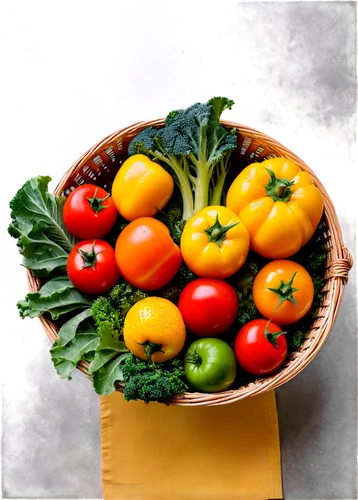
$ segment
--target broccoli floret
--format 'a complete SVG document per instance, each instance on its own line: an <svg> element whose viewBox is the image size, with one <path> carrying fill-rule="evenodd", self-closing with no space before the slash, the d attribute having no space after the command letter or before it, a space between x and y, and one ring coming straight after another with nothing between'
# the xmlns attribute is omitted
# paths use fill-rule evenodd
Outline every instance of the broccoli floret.
<svg viewBox="0 0 358 500"><path fill-rule="evenodd" d="M126 314L133 305L140 300L148 296L146 293L133 287L129 284L123 281L121 284L117 285L112 289L107 297L100 297L95 300L92 306L91 310L95 323L96 328L99 334L102 335L110 331L113 337L117 339L122 336L123 325Z"/></svg>
<svg viewBox="0 0 358 500"><path fill-rule="evenodd" d="M221 115L225 109L230 109L234 102L226 98L214 97L204 104L197 103L184 110L176 110L168 114L163 128L157 129L149 127L140 132L129 144L128 152L130 156L139 153L146 155L162 164L168 170L172 172L181 192L183 204L182 218L184 222L206 206L221 203L224 183L229 166L229 158L233 150L237 148L237 138L236 129L225 129L220 122Z"/></svg>
<svg viewBox="0 0 358 500"><path fill-rule="evenodd" d="M140 399L148 403L152 401L162 402L168 404L172 396L183 393L189 389L184 380L185 372L184 373L183 362L179 359L174 359L165 363L155 364L150 361L143 361L131 354L128 354L123 365L124 396L127 401Z"/></svg>

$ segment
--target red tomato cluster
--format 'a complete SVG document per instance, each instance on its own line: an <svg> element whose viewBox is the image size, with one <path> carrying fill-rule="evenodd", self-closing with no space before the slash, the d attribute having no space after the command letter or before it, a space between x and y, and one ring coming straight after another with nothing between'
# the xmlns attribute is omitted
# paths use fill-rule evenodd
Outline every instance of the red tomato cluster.
<svg viewBox="0 0 358 500"><path fill-rule="evenodd" d="M117 217L117 210L110 195L103 189L91 184L86 184L75 189L66 200L63 213L65 225L71 234L84 240L78 243L72 250L68 259L67 268L68 275L73 284L80 290L86 293L94 295L102 294L112 288L119 281L121 274L127 282L136 287L146 291L156 290L163 287L175 276L182 262L180 249L173 241L166 225L151 217L139 217L127 225L118 238L115 250L108 243L101 239L113 228Z"/></svg>

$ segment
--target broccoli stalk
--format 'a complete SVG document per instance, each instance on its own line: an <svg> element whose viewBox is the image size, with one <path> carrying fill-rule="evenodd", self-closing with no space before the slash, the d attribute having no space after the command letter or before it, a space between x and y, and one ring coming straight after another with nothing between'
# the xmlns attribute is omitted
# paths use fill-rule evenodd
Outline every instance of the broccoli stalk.
<svg viewBox="0 0 358 500"><path fill-rule="evenodd" d="M148 127L138 134L130 143L128 151L129 155L140 153L144 154L157 161L174 174L174 178L181 191L183 206L182 219L186 221L203 208L211 204L220 204L231 153L237 146L237 137L235 129L225 129L220 122L221 115L226 108L230 109L234 102L226 98L216 97L211 99L205 104L197 103L184 110L171 111L166 118L164 127L159 129Z"/></svg>
<svg viewBox="0 0 358 500"><path fill-rule="evenodd" d="M135 152L139 152L153 157L153 159L164 162L166 166L173 170L175 176L174 178L181 191L183 204L183 213L182 218L187 221L193 214L193 197L192 188L189 180L190 176L188 162L185 156L180 160L173 154L167 154L162 140L156 134L155 139L155 143L152 148L145 151L141 149L140 142L135 148ZM142 132L155 132L155 130L150 127ZM139 136L136 136L130 145L136 140Z"/></svg>

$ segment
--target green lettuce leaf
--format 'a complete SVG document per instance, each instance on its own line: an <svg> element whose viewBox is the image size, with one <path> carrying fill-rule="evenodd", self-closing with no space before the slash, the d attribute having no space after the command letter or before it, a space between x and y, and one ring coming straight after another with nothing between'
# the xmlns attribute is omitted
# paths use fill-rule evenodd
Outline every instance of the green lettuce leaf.
<svg viewBox="0 0 358 500"><path fill-rule="evenodd" d="M18 231L19 237L18 241L19 245L22 249L23 258L22 263L23 266L31 270L33 275L39 277L46 277L55 271L66 273L66 265L69 254L61 247L56 243L52 241L40 230L36 227L27 235L23 234Z"/></svg>
<svg viewBox="0 0 358 500"><path fill-rule="evenodd" d="M38 292L27 294L24 300L18 302L17 307L22 318L28 317L33 318L39 316L44 313L48 313L52 320L56 320L62 315L80 309L87 308L92 305L92 300L81 293L71 282L67 277L62 276L54 278L42 286Z"/></svg>
<svg viewBox="0 0 358 500"><path fill-rule="evenodd" d="M48 192L48 184L52 178L46 176L41 176L28 180L16 194L10 203L12 221L8 228L9 234L18 239L18 246L23 256L22 265L31 270L34 276L45 277L55 272L65 272L67 259L69 253L75 244L75 240L65 227L62 216L65 198L58 197Z"/></svg>
<svg viewBox="0 0 358 500"><path fill-rule="evenodd" d="M72 340L73 340L78 330L79 325L85 320L89 318L92 318L91 309L89 308L83 311L67 321L68 322L64 323L59 331L59 333L54 345L61 347L65 346Z"/></svg>
<svg viewBox="0 0 358 500"><path fill-rule="evenodd" d="M115 357L122 353L129 352L125 344L122 340L116 340L112 335L111 331L108 330L103 332L100 336L100 340L99 345L96 351L94 358L89 367L89 374L93 374L105 365Z"/></svg>
<svg viewBox="0 0 358 500"><path fill-rule="evenodd" d="M88 372L92 377L94 387L96 392L101 395L107 395L113 392L115 387L116 382L120 382L123 381L123 377L122 368L125 358L129 352L125 344L122 340L118 340L114 338L110 329L102 331L98 347L97 347L93 361L90 363Z"/></svg>
<svg viewBox="0 0 358 500"><path fill-rule="evenodd" d="M126 358L129 352L127 352L120 354L107 363L92 374L92 377L94 388L97 394L105 396L110 394L114 391L116 383L123 381L123 366Z"/></svg>
<svg viewBox="0 0 358 500"><path fill-rule="evenodd" d="M51 350L51 357L58 374L63 378L69 379L72 372L76 367L79 361L93 355L99 344L99 336L91 320L91 309L86 309L63 324L60 330L57 338Z"/></svg>

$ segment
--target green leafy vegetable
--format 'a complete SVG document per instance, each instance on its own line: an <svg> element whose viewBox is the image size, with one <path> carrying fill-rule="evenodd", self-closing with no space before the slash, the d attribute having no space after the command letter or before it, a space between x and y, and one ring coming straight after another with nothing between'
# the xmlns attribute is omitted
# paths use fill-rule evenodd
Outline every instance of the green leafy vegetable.
<svg viewBox="0 0 358 500"><path fill-rule="evenodd" d="M97 333L91 320L91 309L86 309L63 324L60 330L57 338L51 350L51 357L58 374L63 378L69 379L72 372L76 367L79 361L85 358L94 357L94 352L98 346L100 341Z"/></svg>
<svg viewBox="0 0 358 500"><path fill-rule="evenodd" d="M55 272L65 272L68 255L76 242L64 226L62 215L63 206L65 199L48 193L48 184L51 178L38 176L27 181L24 185L16 194L10 203L12 221L8 229L9 234L18 239L18 246L23 256L23 265L32 271L33 276L46 277Z"/></svg>
<svg viewBox="0 0 358 500"><path fill-rule="evenodd" d="M128 355L128 351L126 351L120 354L119 354L114 357L102 367L96 371L92 373L93 384L95 389L96 393L103 396L111 394L115 389L116 384L123 381L123 368L125 360Z"/></svg>
<svg viewBox="0 0 358 500"><path fill-rule="evenodd" d="M142 361L131 354L127 354L122 368L124 384L124 396L127 401L140 399L146 402L154 401L168 403L173 396L177 394L181 394L187 391L188 387L185 381L185 374L182 360L177 358L162 364L155 364L149 361Z"/></svg>
<svg viewBox="0 0 358 500"><path fill-rule="evenodd" d="M327 255L327 250L319 241L316 235L314 235L308 244L301 249L292 259L304 266L309 273L312 279L314 287L314 298L312 306L307 315L298 322L290 326L288 335L287 336L288 345L290 352L297 350L302 344L305 339L305 335L309 330L314 320L317 310L320 306L322 298L322 289L324 285L324 281L323 279Z"/></svg>
<svg viewBox="0 0 358 500"><path fill-rule="evenodd" d="M60 276L50 280L37 292L27 294L24 301L19 301L17 305L19 313L22 318L28 317L33 318L45 313L50 315L52 320L57 320L60 316L80 309L87 308L92 304L92 300L81 293L70 281L66 276Z"/></svg>
<svg viewBox="0 0 358 500"><path fill-rule="evenodd" d="M243 266L235 276L231 279L232 283L231 283L237 293L239 300L239 309L236 320L239 327L241 327L248 322L259 317L259 314L252 298L252 288L254 279L259 270L262 265L260 256L254 256L250 255Z"/></svg>
<svg viewBox="0 0 358 500"><path fill-rule="evenodd" d="M100 336L99 344L96 350L95 356L91 363L89 367L89 374L95 374L95 372L103 367L107 363L119 354L122 353L129 352L123 341L116 339L112 336L110 331L104 331Z"/></svg>
<svg viewBox="0 0 358 500"><path fill-rule="evenodd" d="M92 306L92 313L97 330L101 336L108 333L112 336L117 339L121 336L125 317L130 308L137 302L142 299L147 297L147 293L135 288L128 283L122 282L114 287L110 292L108 297L100 297L95 300Z"/></svg>
<svg viewBox="0 0 358 500"><path fill-rule="evenodd" d="M73 340L77 332L79 325L84 321L92 317L91 309L88 308L81 312L64 323L59 331L58 336L54 344L55 346L62 347L66 345Z"/></svg>
<svg viewBox="0 0 358 500"><path fill-rule="evenodd" d="M103 396L111 394L115 389L116 383L123 381L123 366L128 353L123 353L114 358L108 363L93 374L93 382L96 393Z"/></svg>
<svg viewBox="0 0 358 500"><path fill-rule="evenodd" d="M185 222L182 218L182 208L178 206L170 207L164 211L161 211L158 217L158 219L168 227L169 231L174 242L178 245L180 244L180 241L183 230L184 230Z"/></svg>
<svg viewBox="0 0 358 500"><path fill-rule="evenodd" d="M192 281L198 277L183 263L173 280L164 287L155 293L159 296L165 298L171 301L176 304L179 302L179 298L182 291L185 286Z"/></svg>
<svg viewBox="0 0 358 500"><path fill-rule="evenodd" d="M220 122L220 118L224 110L232 107L234 101L221 97L214 97L204 104L197 103L184 110L171 111L166 118L164 127L159 129L148 127L138 134L130 143L128 151L130 156L137 153L144 154L160 163L172 173L181 191L183 203L183 210L182 219L187 220L203 208L209 205L221 205L224 183L229 166L229 159L232 151L237 148L237 140L236 129L225 129Z"/></svg>

